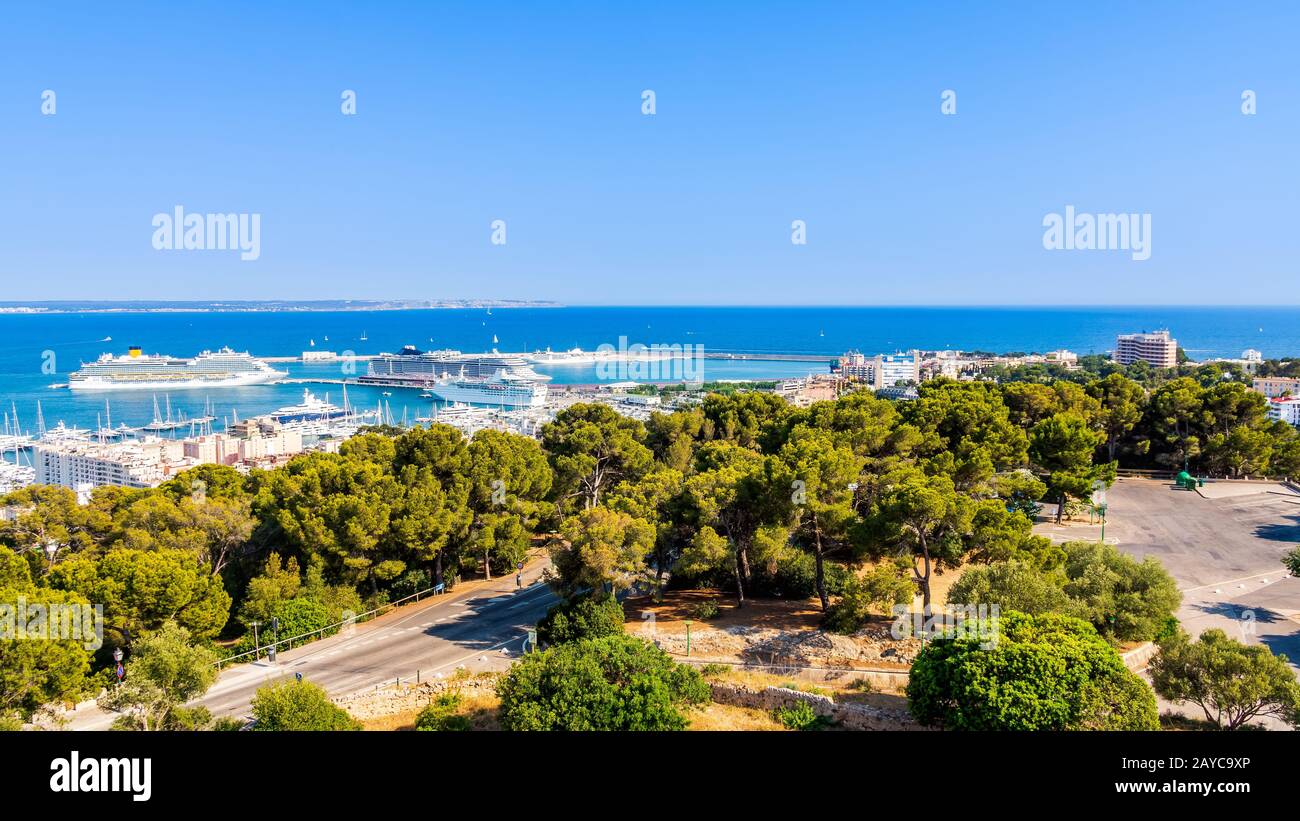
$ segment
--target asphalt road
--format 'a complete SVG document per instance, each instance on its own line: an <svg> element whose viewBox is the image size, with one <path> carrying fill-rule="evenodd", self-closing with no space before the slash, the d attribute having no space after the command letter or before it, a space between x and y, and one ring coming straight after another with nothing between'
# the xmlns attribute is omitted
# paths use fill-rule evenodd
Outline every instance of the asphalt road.
<svg viewBox="0 0 1300 821"><path fill-rule="evenodd" d="M190 704L207 706L215 716L248 716L253 693L263 685L301 673L305 679L324 687L332 697L350 694L401 678L413 680L418 672L423 680L445 675L462 665L473 671L503 668L520 653L528 631L558 599L540 579L544 562L526 569L523 589L517 589L514 574L482 586L402 607L380 618L355 627L350 635L337 635L280 654L276 664L263 661L227 667L204 696ZM89 708L73 716L66 727L79 730L107 729L116 715Z"/></svg>
<svg viewBox="0 0 1300 821"><path fill-rule="evenodd" d="M1108 493L1108 536L1114 533L1120 550L1138 557L1156 556L1179 583L1184 599L1177 616L1192 635L1216 626L1241 641L1262 643L1276 653L1286 653L1294 668L1300 669L1300 579L1287 575L1280 559L1300 541L1300 495L1288 494L1280 486L1257 485L1259 492L1209 499L1191 491L1173 489L1169 482L1127 479L1117 482Z"/></svg>

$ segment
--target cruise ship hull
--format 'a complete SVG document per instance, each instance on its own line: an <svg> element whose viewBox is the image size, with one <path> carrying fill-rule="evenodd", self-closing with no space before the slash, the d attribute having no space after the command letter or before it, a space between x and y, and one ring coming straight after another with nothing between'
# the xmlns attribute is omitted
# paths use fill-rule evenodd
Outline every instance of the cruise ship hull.
<svg viewBox="0 0 1300 821"><path fill-rule="evenodd" d="M271 373L251 373L210 379L198 378L174 379L161 379L154 377L139 379L113 379L90 378L79 380L70 380L68 386L71 391L107 391L140 390L169 391L195 389L205 389L246 386L270 383L285 376L285 372L276 371Z"/></svg>
<svg viewBox="0 0 1300 821"><path fill-rule="evenodd" d="M496 407L521 408L543 407L547 397L547 387L543 384L533 384L525 388L495 389L489 385L477 385L452 382L428 386L428 391L436 397L444 401Z"/></svg>

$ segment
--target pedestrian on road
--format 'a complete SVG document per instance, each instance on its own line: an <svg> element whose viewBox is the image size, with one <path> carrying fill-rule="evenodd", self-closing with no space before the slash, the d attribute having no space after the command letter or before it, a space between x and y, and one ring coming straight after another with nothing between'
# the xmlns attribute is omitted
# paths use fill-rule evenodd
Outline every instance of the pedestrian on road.
<svg viewBox="0 0 1300 821"><path fill-rule="evenodd" d="M522 588L522 575L521 571L516 573L516 582L517 588Z"/></svg>

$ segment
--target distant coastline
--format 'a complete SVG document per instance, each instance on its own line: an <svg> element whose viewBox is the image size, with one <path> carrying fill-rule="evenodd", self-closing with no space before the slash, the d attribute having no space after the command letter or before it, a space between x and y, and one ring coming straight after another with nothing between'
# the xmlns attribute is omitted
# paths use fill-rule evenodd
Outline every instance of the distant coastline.
<svg viewBox="0 0 1300 821"><path fill-rule="evenodd" d="M428 310L432 309L553 308L563 307L561 303L535 300L442 299L426 300L289 300L149 301L75 300L0 302L0 314L137 313L248 312L315 312Z"/></svg>

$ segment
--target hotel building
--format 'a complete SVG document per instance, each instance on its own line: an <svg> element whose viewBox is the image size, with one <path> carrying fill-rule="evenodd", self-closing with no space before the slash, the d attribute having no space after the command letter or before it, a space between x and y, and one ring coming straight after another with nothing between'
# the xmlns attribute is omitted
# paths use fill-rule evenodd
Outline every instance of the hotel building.
<svg viewBox="0 0 1300 821"><path fill-rule="evenodd" d="M1114 357L1114 361L1125 366L1140 361L1144 361L1157 368L1171 368L1177 366L1177 341L1171 338L1168 330L1118 335Z"/></svg>

